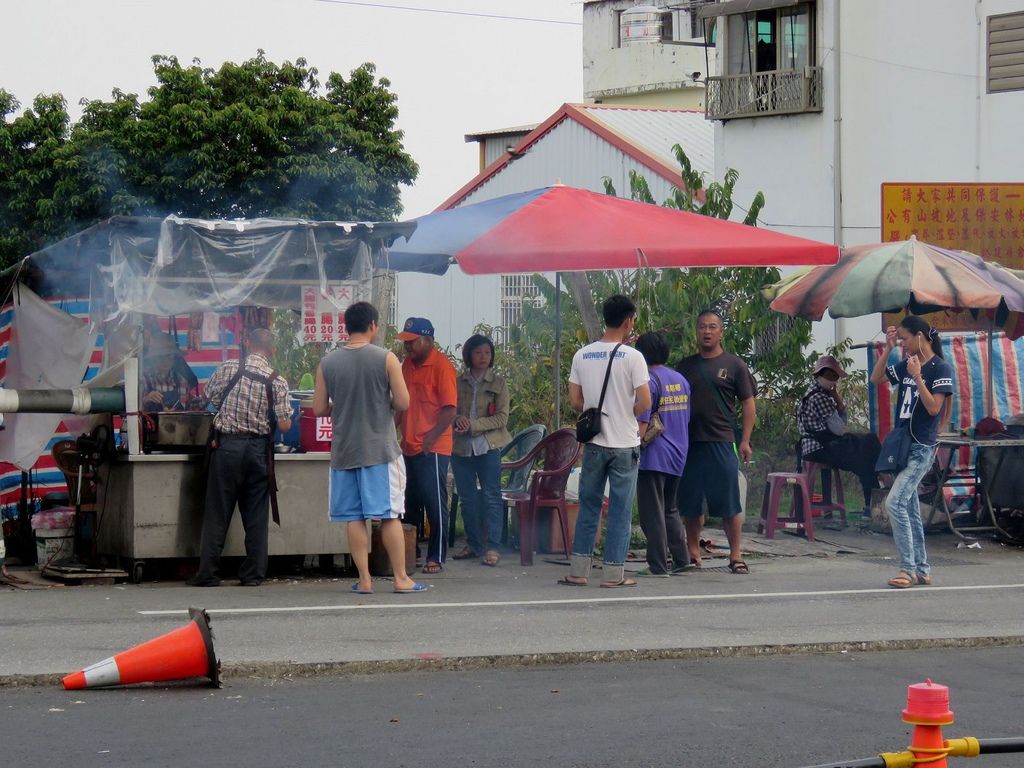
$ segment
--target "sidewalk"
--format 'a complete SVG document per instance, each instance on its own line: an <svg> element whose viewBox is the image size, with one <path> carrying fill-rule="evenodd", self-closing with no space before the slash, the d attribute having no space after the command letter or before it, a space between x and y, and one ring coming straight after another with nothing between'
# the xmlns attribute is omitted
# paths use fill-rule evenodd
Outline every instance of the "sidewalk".
<svg viewBox="0 0 1024 768"><path fill-rule="evenodd" d="M506 552L498 568L481 567L477 561L451 561L443 574L415 577L431 586L427 593L393 595L390 580L377 579L373 596L350 594L351 579L314 575L270 580L258 588L191 588L178 581L109 586L0 588L0 613L3 617L0 685L55 684L59 677L184 624L188 605L208 609L226 679L236 675L285 676L437 666L487 666L604 659L926 647L961 644L1024 644L1024 550L982 540L980 549L959 548L952 534L929 535L928 544L935 585L892 591L885 583L897 570L891 537L849 528L838 532L819 528L816 543L781 533L772 541L746 533L750 576L729 574L726 555L705 558L703 569L668 578L641 578L637 589L598 589L599 570L588 588L569 588L556 583L569 570L562 556L537 554L534 567L520 567L518 553ZM43 582L31 569L15 569L15 575ZM723 532L710 528L705 536L724 545ZM626 567L640 571L643 561Z"/></svg>

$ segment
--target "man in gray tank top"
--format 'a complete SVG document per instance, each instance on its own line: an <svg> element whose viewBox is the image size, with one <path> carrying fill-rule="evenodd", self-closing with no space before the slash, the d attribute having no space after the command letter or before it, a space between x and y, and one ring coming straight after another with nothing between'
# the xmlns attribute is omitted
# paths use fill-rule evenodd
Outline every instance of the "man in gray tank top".
<svg viewBox="0 0 1024 768"><path fill-rule="evenodd" d="M329 515L332 521L345 523L351 555L359 573L359 580L350 587L354 594L372 594L373 588L368 562L369 544L366 522L372 519L381 519L381 537L394 574L394 593L411 593L425 590L426 586L413 581L405 570L405 545L401 519L404 513L405 467L396 436L394 414L409 407L409 395L398 359L394 354L371 343L378 330L379 313L371 303L357 302L344 312L349 342L325 356L317 370L313 406L316 416L331 416L333 431L331 454Z"/></svg>

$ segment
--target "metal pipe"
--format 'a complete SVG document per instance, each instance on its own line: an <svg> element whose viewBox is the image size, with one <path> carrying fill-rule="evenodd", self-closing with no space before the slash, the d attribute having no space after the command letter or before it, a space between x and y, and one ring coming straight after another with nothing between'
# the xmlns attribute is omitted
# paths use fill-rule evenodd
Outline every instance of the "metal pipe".
<svg viewBox="0 0 1024 768"><path fill-rule="evenodd" d="M973 757L978 755L1016 753L1024 752L1024 738L1001 738L979 739L969 738L948 740L944 743L950 750L950 756L967 757ZM894 758L906 758L906 762L890 762L881 756L870 758L851 760L845 760L812 766L807 768L884 768L891 764L908 765L916 761L911 751L897 753L891 753L887 756ZM963 751L969 741L975 744L976 749L972 751Z"/></svg>
<svg viewBox="0 0 1024 768"><path fill-rule="evenodd" d="M560 273L556 272L555 291L555 339L554 362L554 388L555 400L554 429L558 430L560 426L561 406L560 373L561 351L561 280Z"/></svg>
<svg viewBox="0 0 1024 768"><path fill-rule="evenodd" d="M1015 753L1024 752L1024 738L1009 738L1000 738L978 739L980 754L988 754Z"/></svg>
<svg viewBox="0 0 1024 768"><path fill-rule="evenodd" d="M840 86L841 82L841 9L840 0L836 0L834 5L832 58L833 66L833 201L833 241L840 249L844 246L842 194L842 146L841 139L842 107ZM834 342L837 346L848 336L847 321L842 318L834 318Z"/></svg>
<svg viewBox="0 0 1024 768"><path fill-rule="evenodd" d="M71 389L0 389L0 413L45 413L68 414L119 413L125 410L125 392L118 388L102 387L90 388L82 386Z"/></svg>

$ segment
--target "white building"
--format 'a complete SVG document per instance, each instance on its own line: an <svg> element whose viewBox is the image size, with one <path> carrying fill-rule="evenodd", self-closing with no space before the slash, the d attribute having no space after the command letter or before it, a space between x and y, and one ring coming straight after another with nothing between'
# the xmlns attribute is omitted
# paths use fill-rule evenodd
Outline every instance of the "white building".
<svg viewBox="0 0 1024 768"><path fill-rule="evenodd" d="M882 182L1024 182L1024 157L1018 136L1024 125L1024 0L668 0L655 8L621 0L585 0L583 42L585 105L567 106L528 133L526 127L466 136L481 143L482 173L443 203L442 208L548 185L556 181L602 192L601 176L611 176L620 195L628 190L628 170L634 169L648 177L656 199L663 199L679 174L667 147L681 142L699 169L719 180L728 167L740 171L734 198L741 205L761 189L767 198L760 226L844 246L880 240ZM404 275L399 280L398 315L423 314L434 319L443 345L463 340L477 321L499 326L514 318L520 295L530 287L522 278L468 277L457 272L450 280ZM816 348L832 342L836 335L864 342L881 329L876 316L838 323L822 322L815 330ZM678 110L679 105L703 106L700 115Z"/></svg>
<svg viewBox="0 0 1024 768"><path fill-rule="evenodd" d="M699 9L713 0L688 0L665 3L660 7L638 4L632 0L587 0L583 5L583 55L584 97L587 102L624 105L704 109L704 81L714 70L713 50L709 53L704 33L705 22L698 18Z"/></svg>
<svg viewBox="0 0 1024 768"><path fill-rule="evenodd" d="M697 14L714 25L716 76L708 77L707 117L715 122L716 177L730 166L741 172L735 195L740 202L762 189L768 201L762 216L764 226L804 237L850 245L880 240L881 212L880 185L885 182L1024 182L1024 159L1020 136L1024 122L1024 1L1015 0L734 0L704 7ZM879 317L842 322L834 332L863 342L880 330ZM831 325L815 330L819 345L831 341Z"/></svg>
<svg viewBox="0 0 1024 768"><path fill-rule="evenodd" d="M710 174L714 169L713 128L701 111L682 109L659 109L565 104L553 115L523 136L526 127L469 134L466 141L480 141L482 161L490 160L487 167L439 206L439 210L559 183L604 193L604 177L608 177L619 195L629 196L631 170L645 177L656 200L665 200L680 179L680 169L671 147L680 143L695 169ZM437 342L453 348L469 337L477 323L504 328L516 322L523 297L537 294L529 275L498 275L468 276L453 266L445 277L402 273L397 277L396 321L409 316L426 316L434 323Z"/></svg>

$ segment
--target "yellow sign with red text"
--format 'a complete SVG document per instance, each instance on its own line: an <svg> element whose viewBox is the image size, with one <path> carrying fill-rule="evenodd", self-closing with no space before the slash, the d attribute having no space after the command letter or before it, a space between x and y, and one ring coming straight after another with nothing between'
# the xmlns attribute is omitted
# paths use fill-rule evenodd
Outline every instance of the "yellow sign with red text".
<svg viewBox="0 0 1024 768"><path fill-rule="evenodd" d="M1011 268L1024 270L1024 183L882 183L881 188L881 239L888 242L908 239L912 234L922 241L938 246L968 251ZM937 328L949 330L976 330L989 328L988 321L974 321L968 313L944 314L935 313L930 319ZM882 324L889 324L893 318L886 315Z"/></svg>

